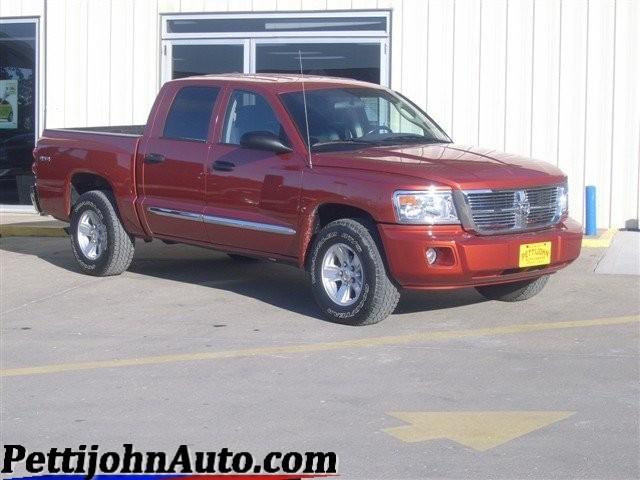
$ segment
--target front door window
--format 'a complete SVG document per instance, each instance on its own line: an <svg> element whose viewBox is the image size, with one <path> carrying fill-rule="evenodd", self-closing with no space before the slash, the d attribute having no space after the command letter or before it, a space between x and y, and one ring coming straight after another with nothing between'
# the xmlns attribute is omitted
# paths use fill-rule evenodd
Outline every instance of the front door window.
<svg viewBox="0 0 640 480"><path fill-rule="evenodd" d="M261 96L251 92L235 91L230 99L224 126L223 137L223 143L235 145L240 145L242 136L251 132L266 132L274 134L286 142L285 133L272 108L266 100Z"/></svg>

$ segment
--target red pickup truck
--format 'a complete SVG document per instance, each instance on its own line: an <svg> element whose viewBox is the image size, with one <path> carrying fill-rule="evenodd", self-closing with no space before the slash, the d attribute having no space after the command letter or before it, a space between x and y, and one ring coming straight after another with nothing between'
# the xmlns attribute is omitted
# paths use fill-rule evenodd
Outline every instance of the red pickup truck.
<svg viewBox="0 0 640 480"><path fill-rule="evenodd" d="M260 257L289 263L307 271L315 298L326 316L338 322L360 325L379 322L395 310L401 289L429 290L474 287L488 299L515 301L527 299L541 291L550 274L568 265L580 254L581 226L567 216L567 178L560 170L546 163L490 150L456 145L426 113L400 94L379 86L357 81L324 77L234 74L186 78L166 83L161 89L145 126L45 130L35 149L33 170L38 181L32 195L37 210L70 223L71 246L82 271L99 276L120 274L128 268L134 255L134 238L186 243L221 250L238 260Z"/></svg>

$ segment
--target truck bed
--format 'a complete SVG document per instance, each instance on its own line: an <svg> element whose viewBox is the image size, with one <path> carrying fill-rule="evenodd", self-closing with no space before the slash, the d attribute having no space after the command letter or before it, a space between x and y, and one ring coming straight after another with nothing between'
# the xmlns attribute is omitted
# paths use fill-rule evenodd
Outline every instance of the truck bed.
<svg viewBox="0 0 640 480"><path fill-rule="evenodd" d="M61 131L82 132L99 134L131 136L141 136L143 133L146 125L122 125L120 126L102 126L86 127L68 128L48 129L50 130Z"/></svg>
<svg viewBox="0 0 640 480"><path fill-rule="evenodd" d="M115 201L125 227L129 232L136 233L141 231L141 226L135 210L134 202L137 195L136 184L135 156L144 126L127 126L93 127L61 129L45 129L38 143L35 155L34 171L40 204L44 211L58 219L68 222L69 218L74 185L83 178L93 175L107 180L114 195Z"/></svg>

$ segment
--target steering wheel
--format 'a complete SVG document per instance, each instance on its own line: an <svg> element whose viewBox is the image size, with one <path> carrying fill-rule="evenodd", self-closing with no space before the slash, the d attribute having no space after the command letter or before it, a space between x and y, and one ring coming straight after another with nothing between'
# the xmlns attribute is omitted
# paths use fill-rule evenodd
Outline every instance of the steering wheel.
<svg viewBox="0 0 640 480"><path fill-rule="evenodd" d="M376 127L365 133L364 137L365 136L378 132L382 132L386 131L388 133L394 133L392 129L388 126L384 125L380 125Z"/></svg>

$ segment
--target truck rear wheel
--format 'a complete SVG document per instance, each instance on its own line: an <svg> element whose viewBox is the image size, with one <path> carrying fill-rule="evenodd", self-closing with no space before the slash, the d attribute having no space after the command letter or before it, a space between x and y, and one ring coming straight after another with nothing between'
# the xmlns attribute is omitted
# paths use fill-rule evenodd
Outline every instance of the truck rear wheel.
<svg viewBox="0 0 640 480"><path fill-rule="evenodd" d="M541 292L548 280L549 276L545 275L535 279L511 283L476 287L477 291L486 298L490 300L497 300L507 302L515 302L529 299Z"/></svg>
<svg viewBox="0 0 640 480"><path fill-rule="evenodd" d="M372 226L367 227L364 222L351 219L340 219L330 223L319 232L313 245L308 266L312 289L315 299L325 315L334 322L355 325L367 325L380 322L393 312L399 300L399 292L389 278L377 244L373 237Z"/></svg>
<svg viewBox="0 0 640 480"><path fill-rule="evenodd" d="M71 216L70 233L72 249L75 257L83 272L95 276L104 276L117 275L125 271L131 264L134 253L134 238L125 231L116 212L110 196L102 191L94 190L81 195L73 208Z"/></svg>

